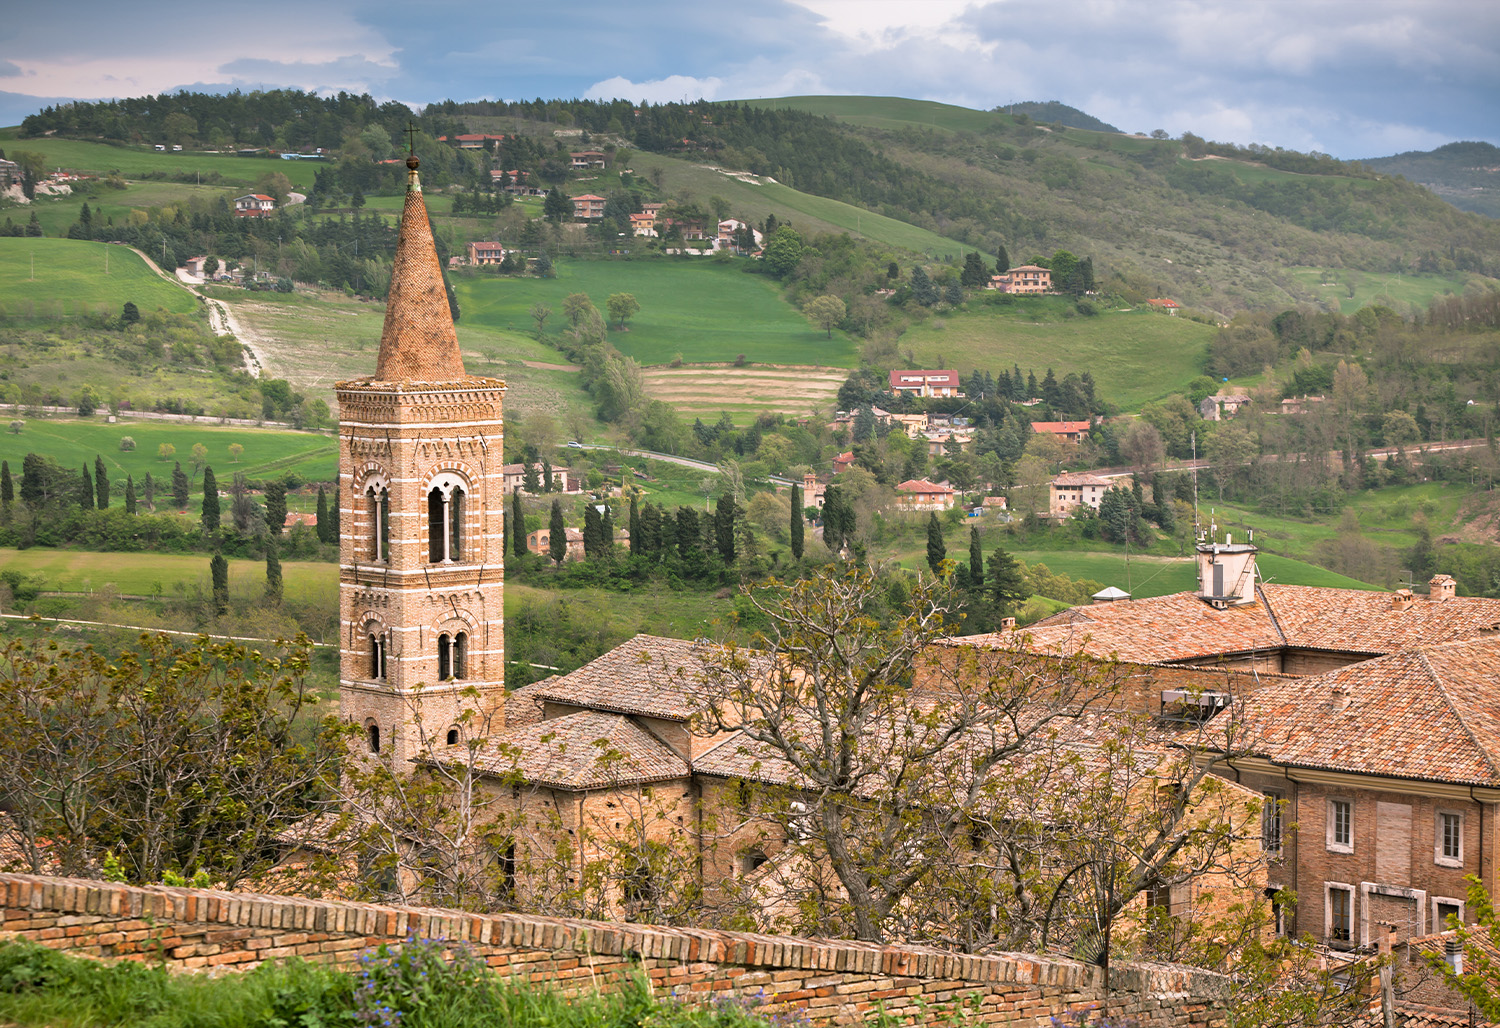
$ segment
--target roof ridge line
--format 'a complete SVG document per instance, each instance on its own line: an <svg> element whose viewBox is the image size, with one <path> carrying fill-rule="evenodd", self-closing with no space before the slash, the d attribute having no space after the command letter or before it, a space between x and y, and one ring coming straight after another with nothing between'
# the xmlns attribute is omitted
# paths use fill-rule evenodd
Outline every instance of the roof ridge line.
<svg viewBox="0 0 1500 1028"><path fill-rule="evenodd" d="M1477 737L1470 727L1463 711L1453 698L1447 686L1447 679L1431 662L1426 648L1414 650L1436 686L1438 691L1470 741L1482 756L1486 764L1490 767L1493 778L1500 778L1500 766L1488 749ZM1456 641L1465 644L1473 640L1464 639ZM1451 642L1442 646L1453 646Z"/></svg>
<svg viewBox="0 0 1500 1028"><path fill-rule="evenodd" d="M1283 628L1270 600L1270 595L1266 592L1264 583L1258 580L1255 586L1256 592L1261 596L1261 601L1272 624L1283 646L1291 646L1292 644ZM1259 571L1257 567L1257 578L1259 578Z"/></svg>

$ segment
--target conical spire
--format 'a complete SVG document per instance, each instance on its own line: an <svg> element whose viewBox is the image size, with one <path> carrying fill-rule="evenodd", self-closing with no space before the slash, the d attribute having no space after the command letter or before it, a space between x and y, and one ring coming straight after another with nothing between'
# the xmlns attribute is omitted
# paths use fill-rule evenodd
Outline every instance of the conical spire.
<svg viewBox="0 0 1500 1028"><path fill-rule="evenodd" d="M393 265L385 320L374 380L448 382L466 377L417 172L419 161L413 154L406 161L409 170L407 190Z"/></svg>

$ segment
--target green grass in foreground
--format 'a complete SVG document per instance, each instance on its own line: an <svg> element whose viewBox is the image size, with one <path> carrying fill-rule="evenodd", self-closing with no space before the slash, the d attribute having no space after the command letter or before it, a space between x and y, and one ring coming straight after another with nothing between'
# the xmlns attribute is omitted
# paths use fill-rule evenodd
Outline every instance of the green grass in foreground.
<svg viewBox="0 0 1500 1028"><path fill-rule="evenodd" d="M171 597L192 591L195 586L210 591L209 554L181 554L101 552L36 547L25 550L0 547L0 569L18 569L43 581L45 591L78 592L113 592L130 595ZM283 562L284 594L289 601L337 605L338 567L330 562ZM255 600L265 591L265 562L259 560L229 559L231 596Z"/></svg>
<svg viewBox="0 0 1500 1028"><path fill-rule="evenodd" d="M96 456L102 457L111 481L113 504L123 504L126 475L135 478L139 497L147 472L158 484L157 507L164 510L170 503L170 480L175 460L190 474L194 494L201 489L201 478L192 474L191 453L194 444L203 444L221 488L227 488L234 474L242 473L252 480L294 471L308 481L332 482L337 472L337 442L333 437L315 433L184 423L132 420L126 417L111 425L100 412L89 419L22 418L25 428L18 434L0 431L0 458L9 462L13 477L18 481L27 452L52 458L65 468L93 467ZM175 447L175 454L167 460L159 459L158 450L163 443ZM121 451L119 441L125 436L135 440L135 450ZM234 462L228 449L233 443L244 447L238 462Z"/></svg>
<svg viewBox="0 0 1500 1028"><path fill-rule="evenodd" d="M712 1001L689 1005L669 998L658 999L644 974L600 977L593 992L568 996L525 980L500 977L463 944L418 940L394 952L382 946L363 955L358 975L298 960L269 962L253 971L220 975L172 974L165 967L132 961L107 962L70 956L19 940L0 943L0 1021L8 1025L84 1028L119 1025L134 1028L258 1028L269 1025L399 1024L404 1028L586 1028L650 1024L659 1028L746 1028L768 1024L754 1009L765 1000L717 995Z"/></svg>
<svg viewBox="0 0 1500 1028"><path fill-rule="evenodd" d="M1200 373L1201 362L1214 328L1182 318L1170 318L1149 310L1106 311L1093 317L1067 316L1075 304L1062 297L1020 298L1009 304L971 303L971 310L931 317L911 327L900 339L900 350L912 352L919 367L955 368L963 375L976 368L996 372L1019 365L1023 371L1034 371L1039 381L1050 366L1060 379L1070 372L1092 374L1101 397L1127 410L1184 388Z"/></svg>
<svg viewBox="0 0 1500 1028"><path fill-rule="evenodd" d="M125 302L133 302L143 312L163 308L174 313L191 312L199 303L188 291L162 279L128 248L111 244L62 239L19 237L0 237L0 316L76 315L101 308L111 316L118 316Z"/></svg>
<svg viewBox="0 0 1500 1028"><path fill-rule="evenodd" d="M562 305L568 294L586 293L607 319L607 296L616 292L633 293L641 307L624 332L610 328L609 339L620 351L644 364L667 363L679 354L687 361L731 361L741 353L753 362L852 366L856 358L854 343L836 332L832 341L780 297L775 280L748 272L750 265L741 258L724 264L708 258L559 262L556 279L506 278L483 275L457 278L454 283L463 313L462 324L516 333L529 332L534 324L528 310L538 301L553 309L546 331L555 335L566 328Z"/></svg>

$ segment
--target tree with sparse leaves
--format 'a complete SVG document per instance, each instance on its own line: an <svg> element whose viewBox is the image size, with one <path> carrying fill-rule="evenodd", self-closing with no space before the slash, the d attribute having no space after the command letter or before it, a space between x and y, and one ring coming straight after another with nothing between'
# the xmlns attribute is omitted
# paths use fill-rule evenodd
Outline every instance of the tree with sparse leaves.
<svg viewBox="0 0 1500 1028"><path fill-rule="evenodd" d="M821 295L808 300L803 306L803 314L816 325L826 331L829 340L833 329L842 323L848 311L843 300L834 295Z"/></svg>

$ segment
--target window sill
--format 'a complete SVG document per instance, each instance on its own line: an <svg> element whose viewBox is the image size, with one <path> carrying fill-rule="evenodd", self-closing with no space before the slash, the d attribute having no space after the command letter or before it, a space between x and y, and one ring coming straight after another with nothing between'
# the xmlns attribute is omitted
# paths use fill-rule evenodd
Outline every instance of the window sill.
<svg viewBox="0 0 1500 1028"><path fill-rule="evenodd" d="M1352 855L1355 847L1351 844L1345 844L1329 843L1325 846L1328 852L1341 854Z"/></svg>
<svg viewBox="0 0 1500 1028"><path fill-rule="evenodd" d="M1464 861L1460 858L1452 858L1437 856L1434 861L1435 865L1439 867L1462 870L1464 866Z"/></svg>

